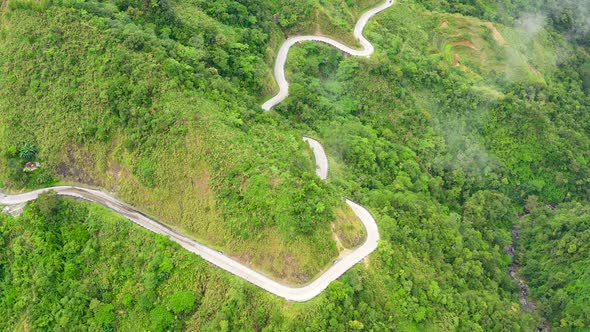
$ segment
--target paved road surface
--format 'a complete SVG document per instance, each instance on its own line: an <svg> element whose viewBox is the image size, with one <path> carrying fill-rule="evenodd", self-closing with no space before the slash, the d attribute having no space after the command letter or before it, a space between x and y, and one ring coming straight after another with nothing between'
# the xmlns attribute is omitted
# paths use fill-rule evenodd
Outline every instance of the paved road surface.
<svg viewBox="0 0 590 332"><path fill-rule="evenodd" d="M313 151L316 163L317 168L316 173L322 180L326 180L328 175L328 160L326 154L322 145L317 140L307 137L303 137L303 140L309 144Z"/></svg>
<svg viewBox="0 0 590 332"><path fill-rule="evenodd" d="M371 214L363 207L347 199L346 202L360 219L367 231L367 238L364 244L347 255L338 259L323 273L309 284L302 287L291 287L281 284L258 272L226 256L220 252L210 248L163 224L148 217L130 206L103 192L86 188L71 186L58 186L16 195L7 195L0 193L0 205L13 205L28 202L36 199L40 193L52 190L60 195L78 198L101 204L126 217L135 223L149 230L166 236L186 249L200 256L207 261L268 291L287 300L303 302L311 299L318 295L333 281L376 249L379 236L377 225ZM362 34L364 27L370 18L393 4L393 0L388 0L383 4L368 11L362 15L355 27L354 34L360 41L363 49L355 50L329 38L318 36L302 36L290 38L284 43L279 52L275 67L275 75L280 87L280 93L261 106L266 109L270 109L282 101L288 94L288 83L285 78L284 71L284 66L289 48L296 43L303 41L317 41L327 43L349 54L359 56L369 56L374 50L370 42L366 40ZM308 137L304 137L314 151L317 167L317 174L323 180L327 179L328 171L328 161L322 145L317 141Z"/></svg>
<svg viewBox="0 0 590 332"><path fill-rule="evenodd" d="M12 205L35 200L39 194L52 190L60 195L78 198L101 204L126 217L137 224L149 230L166 236L186 249L200 256L209 262L262 288L272 293L292 301L306 301L316 296L324 290L330 282L336 279L376 248L379 237L375 221L368 211L361 206L349 200L347 202L359 217L367 229L368 239L362 246L347 256L336 262L324 273L310 284L303 287L288 287L277 282L228 257L223 254L200 243L165 225L146 216L125 203L100 191L91 189L71 186L59 186L46 188L18 195L10 195L0 194L0 205Z"/></svg>
<svg viewBox="0 0 590 332"><path fill-rule="evenodd" d="M321 36L299 36L288 38L281 47L277 56L274 69L274 75L279 87L279 93L263 104L262 109L269 110L283 101L288 95L289 84L285 76L285 65L289 50L295 44L306 41L314 41L328 44L344 52L354 56L362 56L369 57L374 51L374 46L363 36L363 31L370 18L394 4L393 0L387 0L383 4L368 11L363 14L355 25L354 35L360 42L363 48L358 50L351 48L337 41L327 37Z"/></svg>

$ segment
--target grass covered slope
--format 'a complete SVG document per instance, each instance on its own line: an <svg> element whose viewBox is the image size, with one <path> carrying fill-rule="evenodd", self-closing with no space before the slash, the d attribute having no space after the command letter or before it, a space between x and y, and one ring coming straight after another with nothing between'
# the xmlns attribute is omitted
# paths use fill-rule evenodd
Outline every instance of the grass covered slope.
<svg viewBox="0 0 590 332"><path fill-rule="evenodd" d="M2 330L50 329L65 330L124 330L137 329L155 331L183 330L194 331L266 330L291 331L336 331L362 329L366 326L382 330L394 328L404 331L415 329L447 330L453 327L476 327L473 316L464 316L460 319L452 313L461 308L452 303L466 296L463 306L479 298L479 294L449 296L449 287L430 280L429 296L420 301L432 301L428 307L422 307L418 317L410 312L419 308L416 295L420 294L421 283L413 286L414 271L405 277L402 271L403 288L397 289L398 280L380 277L382 263L397 256L388 245L377 258L373 271L358 266L349 271L341 280L333 282L326 291L312 301L301 304L287 303L243 281L215 268L166 239L141 228L100 206L45 195L28 206L23 215L17 218L0 215L0 313L7 318L0 322ZM493 304L493 308L484 311L494 311L494 322L487 317L478 318L483 326L499 330L509 325L512 331L521 327L514 320L524 319L515 307L506 312L491 298L478 299L478 305ZM419 258L408 256L408 261L416 270L425 271ZM513 315L512 320L502 320L506 315ZM432 277L439 275L432 271L427 274ZM424 323L425 314L430 320ZM414 320L424 322L417 325Z"/></svg>
<svg viewBox="0 0 590 332"><path fill-rule="evenodd" d="M523 210L527 197L536 196L544 203L588 202L590 131L588 113L590 102L584 69L590 61L587 50L546 24L531 36L519 25L507 26L457 14L431 12L417 4L399 3L369 25L367 37L376 43L377 53L369 59L348 58L329 48L319 45L302 45L290 55L287 75L292 82L291 97L276 109L293 125L303 126L325 144L332 163L331 181L376 214L382 237L379 262L370 268L379 273L375 278L399 291L384 293L382 301L399 303L391 311L398 315L412 318L405 328L415 327L419 330L444 329L441 322L465 315L471 317L453 325L445 325L447 329L488 330L528 330L535 326L535 313L523 312L516 297L515 283L506 275L510 260L506 253L512 224ZM455 308L448 311L439 308L438 303Z"/></svg>
<svg viewBox="0 0 590 332"><path fill-rule="evenodd" d="M57 5L37 8L25 2L11 2L12 9L5 9L1 17L0 62L0 110L0 145L4 154L0 163L4 185L15 188L45 186L56 181L87 184L115 192L118 197L163 221L281 280L294 283L307 282L339 254L330 224L335 220L335 209L345 206L334 189L316 178L312 156L296 130L278 126L272 114L263 114L256 102L260 85L249 86L246 76L261 82L260 76L236 68L235 63L262 65L262 59L254 49L242 48L232 39L249 38L212 19L208 27L188 26L180 20L172 20L171 27L156 28L159 16L174 10L158 8L159 12L139 14L128 7L125 12L113 4L86 2L67 7ZM29 159L42 162L42 169L32 174L24 173L21 166ZM225 38L218 43L193 44L200 38ZM187 38L186 44L183 36L195 31L203 33L202 37ZM33 156L22 156L25 146L34 146Z"/></svg>
<svg viewBox="0 0 590 332"><path fill-rule="evenodd" d="M0 215L0 313L4 319L0 323L0 329L5 331L14 330L124 330L177 331L187 327L186 322L197 322L203 331L219 331L221 326L228 325L226 315L237 307L250 324L266 324L270 318L267 313L277 309L275 301L254 287L211 266L201 259L168 240L136 226L132 222L97 205L60 199L55 196L45 195L29 205L23 215L17 219ZM249 309L240 303L244 301L252 305Z"/></svg>
<svg viewBox="0 0 590 332"><path fill-rule="evenodd" d="M3 17L5 44L0 47L2 112L9 115L0 119L4 179L11 186L35 185L36 176L23 175L19 165L38 148L37 158L56 175L60 165L86 170L99 185L117 191L122 198L196 234L206 234L207 243L234 248L236 255L250 252L264 259L264 270L284 261L272 241L283 240L285 248L307 248L317 269L337 253L334 235L353 246L357 239L349 232L355 229L340 204L340 192L369 208L378 222L382 241L370 260L353 268L313 301L292 305L200 263L198 257L182 254L176 246L155 248L144 255L179 255L165 281L151 288L131 277L171 266L160 261L146 267L141 257L128 257L131 271L117 265L100 277L106 290L119 288L112 280L140 288L131 293L131 310L123 301L90 293L73 316L93 324L98 299L116 329L137 320L145 329L333 331L357 330L442 331L530 331L544 322L539 312L526 312L519 304L519 288L508 275L511 226L534 196L541 204L572 205L588 203L589 99L587 80L588 52L549 25L528 37L514 19L489 25L483 12L503 10L489 2L473 3L475 18L446 12L446 8L407 2L397 4L368 24L367 37L375 43L376 53L370 58L347 57L327 46L307 43L294 48L287 63L292 95L274 111L262 114L256 100L269 90L270 48L282 39L272 14L278 2L227 1L222 9L210 10L212 2L176 3L145 8L139 3L109 4L83 3L70 8L48 7L46 12L19 8L18 2ZM113 97L80 112L69 111L60 98L35 106L53 93L59 96L77 74L44 94L30 94L30 84L19 85L22 78L29 79L37 61L50 67L44 58L49 41L27 45L22 40L39 28L46 34L65 24L96 27L97 33L78 39L73 36L54 47L56 53L69 42L106 38L102 51L130 54L117 64L103 79L138 76L131 83L111 82ZM114 121L105 139L97 131L87 137L68 126L60 128L67 138L60 141L53 126L36 120L37 113L54 122L67 115L79 123L96 107ZM331 163L330 183L316 179L310 154L301 140L302 133L323 141ZM32 256L9 253L26 220L36 212L34 206L19 220L2 219L10 231L3 257ZM174 316L172 302L190 303L190 295L171 295L187 291L196 298L191 310L180 311L168 325L153 325L152 318ZM152 77L160 77L149 106L139 103L133 90L152 81ZM14 317L31 317L26 308L6 301ZM58 209L63 215L62 223L83 218L67 214L73 208L67 204ZM40 222L30 224L29 234L45 227L47 219L38 214ZM152 246L157 236L135 229L146 237L136 242ZM90 232L108 244L119 235L101 236L90 222ZM29 298L28 288L18 288L6 296ZM74 148L53 148L52 137L58 142L74 142ZM132 307L150 295L154 307ZM544 283L541 275L531 286L533 295ZM189 8L194 15L175 15L176 8ZM29 274L25 272L2 279L12 287L12 280ZM33 61L14 56L28 49ZM22 318L7 321L8 329L26 320ZM20 119L27 119L34 128L27 132ZM19 22L32 22L31 26L19 32ZM93 76L94 66L88 64L83 74ZM50 279L48 288L61 285L60 279ZM94 57L78 56L71 61L83 62ZM129 70L153 63L149 70ZM123 247L118 253L143 249ZM59 322L53 318L46 326L55 327ZM68 252L57 247L56 257Z"/></svg>

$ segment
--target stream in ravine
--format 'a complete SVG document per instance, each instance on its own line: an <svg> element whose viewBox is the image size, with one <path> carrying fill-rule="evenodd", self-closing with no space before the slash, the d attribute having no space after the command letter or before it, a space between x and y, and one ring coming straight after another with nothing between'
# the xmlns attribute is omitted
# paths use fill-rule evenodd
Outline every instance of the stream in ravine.
<svg viewBox="0 0 590 332"><path fill-rule="evenodd" d="M519 230L517 226L512 226L512 243L508 246L507 252L511 259L511 263L508 271L510 276L516 281L519 287L520 291L520 302L523 307L526 311L531 311L536 309L535 305L530 301L529 294L529 288L527 284L521 277L518 271L519 269L515 259L515 250L516 244L519 239Z"/></svg>
<svg viewBox="0 0 590 332"><path fill-rule="evenodd" d="M535 311L537 308L535 304L531 300L529 294L529 287L525 280L521 276L519 272L519 267L515 259L515 248L517 247L517 243L520 238L519 229L517 225L513 225L511 233L512 237L512 243L508 246L507 253L511 257L511 262L510 266L508 270L509 275L515 280L518 285L519 289L520 298L520 302L522 306L525 311ZM550 327L549 322L545 321L544 320L543 324L537 327L536 332L546 332L550 331Z"/></svg>

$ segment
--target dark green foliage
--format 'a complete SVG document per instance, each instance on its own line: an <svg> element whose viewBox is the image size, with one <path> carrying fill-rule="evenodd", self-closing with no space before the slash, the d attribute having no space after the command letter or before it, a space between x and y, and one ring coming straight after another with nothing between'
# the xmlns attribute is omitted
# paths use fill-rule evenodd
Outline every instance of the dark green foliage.
<svg viewBox="0 0 590 332"><path fill-rule="evenodd" d="M178 330L183 324L175 318L174 314L186 314L195 309L196 297L194 290L183 289L170 294L154 293L167 280L174 269L173 263L187 259L171 254L179 249L171 249L170 242L166 241L156 250L156 241L149 239L146 246L139 246L131 252L123 249L136 242L142 242L147 231L142 230L139 235L129 230L131 223L119 217L112 219L112 213L107 213L105 209L60 199L51 194L45 194L29 206L21 218L13 219L2 216L0 220L0 231L2 247L0 254L0 313L5 319L0 322L0 329L9 330L17 324L24 324L32 329L97 330L114 330L123 328L120 322L127 317L135 322L134 330L146 325L139 318L149 317L149 329L155 331Z"/></svg>
<svg viewBox="0 0 590 332"><path fill-rule="evenodd" d="M42 12L19 10L2 12L0 23L21 22L14 28L3 30L0 51L0 108L3 115L0 119L2 156L0 162L3 184L17 189L51 185L55 179L107 187L112 179L122 199L208 243L213 242L220 249L240 255L251 250L262 236L279 237L282 248L266 247L270 255L260 252L260 264L270 266L274 259L294 246L315 247L318 255L303 254L293 265L305 265L308 271L296 277L301 283L306 275L314 275L337 255L333 238L321 235L329 233L334 207L341 204L340 195L330 185L315 179L313 163L298 130L278 125L271 115L262 113L257 100L267 84L268 69L264 64L271 18L263 20L248 18L249 27L207 19L194 21L194 15L206 15L197 7L186 8L190 15L182 16L183 11L164 2L147 7L142 1L123 4L85 2L73 4L55 5ZM24 162L18 156L20 142L35 142L42 168L34 172L23 174ZM266 9L250 6L248 16L264 16ZM179 202L173 197L183 197L188 202ZM203 199L203 190L213 192ZM22 82L21 75L28 77L29 83ZM17 51L27 49L26 55Z"/></svg>
<svg viewBox="0 0 590 332"><path fill-rule="evenodd" d="M172 294L168 299L167 308L172 312L176 314L185 313L190 313L194 309L196 298L194 294L190 292L183 291L179 291Z"/></svg>
<svg viewBox="0 0 590 332"><path fill-rule="evenodd" d="M150 313L150 330L161 332L162 331L168 331L174 322L174 315L167 310L164 306L156 306Z"/></svg>
<svg viewBox="0 0 590 332"><path fill-rule="evenodd" d="M524 312L518 303L518 288L506 272L510 261L506 253L512 224L522 211L533 211L530 225L523 224L523 269L546 317L564 328L587 328L584 221L588 212L571 201L587 202L590 192L589 53L558 32L580 30L571 10L536 37L518 39L519 29L508 30L507 40L520 45L499 46L481 20L428 12L424 8L476 16L517 26L521 10L550 8L547 2L529 8L526 1L504 2L501 8L487 1L424 1L398 4L371 23L366 33L378 50L370 59L347 57L325 45L305 44L293 50L288 63L291 96L274 111L263 113L258 102L270 89L271 50L290 32L314 30L313 17L324 1L137 1L35 4L13 1L2 18L4 45L0 50L0 97L4 180L11 187L42 185L70 159L70 151L82 146L100 179L127 175L142 185L134 187L122 182L118 192L141 205L147 201L167 212L164 200L181 200L177 225L221 237L220 243L247 248L235 255L261 260L270 255L272 268L291 264L290 252L272 257L274 247L250 253L248 245L266 246L269 234L289 243L309 243L318 264L299 273L304 280L337 257L329 228L342 193L369 207L379 223L382 242L367 264L355 267L313 301L300 305L288 304L205 263L167 241L97 208L44 196L30 206L21 219L0 218L0 318L0 330L28 326L35 330L176 330L184 328L207 331L242 330L343 331L350 330L402 330L531 331L541 320L536 313ZM440 26L442 21L463 26L459 36L481 36L487 62L478 63L476 57L461 52L461 67L452 66L454 47ZM312 162L300 138L303 132L321 139L331 159L330 182L317 180ZM212 189L215 202L194 212L184 206L185 189L201 186L200 194ZM47 167L29 175L22 174L23 160L37 155ZM220 218L208 224L188 213L206 214L216 207ZM561 204L575 212L553 212L537 207L546 204ZM128 193L138 189L157 194L151 200ZM28 141L35 142L39 152L20 154ZM537 70L511 71L521 60Z"/></svg>
<svg viewBox="0 0 590 332"><path fill-rule="evenodd" d="M479 17L486 20L498 21L507 24L512 24L516 21L521 20L527 20L534 17L541 20L539 24L547 24L552 26L559 31L565 34L568 38L584 44L589 45L590 29L590 19L588 15L590 12L590 2L582 0L565 0L561 1L545 0L511 0L499 2L493 1L471 0L467 1L459 0L415 0L429 10L435 10L444 11L466 15Z"/></svg>
<svg viewBox="0 0 590 332"><path fill-rule="evenodd" d="M522 272L527 278L532 289L532 294L544 315L551 323L555 331L571 331L584 330L590 328L590 267L590 209L587 204L569 203L554 209L545 206L536 208L520 222L520 240L517 249L517 260L522 266Z"/></svg>
<svg viewBox="0 0 590 332"><path fill-rule="evenodd" d="M144 159L139 161L137 165L134 170L134 172L138 177L143 184L148 187L154 187L155 185L154 179L155 175L156 168L150 160Z"/></svg>
<svg viewBox="0 0 590 332"><path fill-rule="evenodd" d="M25 143L19 150L19 156L22 160L27 161L32 161L35 157L38 151L34 145L29 143Z"/></svg>
<svg viewBox="0 0 590 332"><path fill-rule="evenodd" d="M25 170L25 166L27 162L31 162L36 160L38 152L37 148L32 143L25 143L19 148L17 153L15 145L10 145L7 149L3 157L6 162L6 176L9 182L10 183L20 187L28 186L33 188L38 187L48 186L56 182L51 172L45 167L31 171Z"/></svg>
<svg viewBox="0 0 590 332"><path fill-rule="evenodd" d="M434 17L415 6L400 4L384 16L374 34L384 54L376 54L369 60L353 58L343 60L335 70L330 64L334 51L324 46L305 46L294 51L290 58L294 94L279 109L295 126L303 122L309 130L318 132L341 173L331 174L331 181L378 213L382 238L379 275L374 279L389 285L394 278L400 285L400 294L382 295L388 303L399 303L392 311L401 314L405 329L415 325L418 330L436 329L424 323L440 321L444 311L436 308L442 301L458 309L445 314L470 316L450 329L482 330L526 330L535 325L535 316L520 312L517 317L506 313L518 307L514 296L515 286L506 273L509 261L505 249L511 241L510 228L529 195L538 195L540 201L559 203L566 201L587 199L590 170L587 162L590 145L588 109L590 102L577 69L589 59L585 51L573 44L569 59L543 71L544 82L526 79L500 68L481 68L471 62L467 72L453 68L440 51L443 47L434 42L438 28L443 20L451 20L450 16ZM505 312L477 312L472 305L482 308L483 303L493 306L507 305ZM554 33L543 45L548 50L564 43L564 38ZM488 38L484 48L496 48L494 38ZM481 86L501 91L496 97L486 91ZM362 291L352 297L357 300L368 295ZM343 317L336 319L341 325L347 323ZM501 62L514 61L505 56ZM365 317L377 314L366 312Z"/></svg>

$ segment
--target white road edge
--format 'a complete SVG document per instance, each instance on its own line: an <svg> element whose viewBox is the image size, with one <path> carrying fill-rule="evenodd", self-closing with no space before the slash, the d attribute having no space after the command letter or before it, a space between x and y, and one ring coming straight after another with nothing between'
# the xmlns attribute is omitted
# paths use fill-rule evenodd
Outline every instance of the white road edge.
<svg viewBox="0 0 590 332"><path fill-rule="evenodd" d="M166 236L187 250L196 254L214 265L274 294L290 301L305 302L320 294L332 282L375 250L380 239L377 224L369 211L360 205L347 199L346 202L361 221L366 229L367 237L366 242L353 251L337 260L323 273L309 284L302 287L290 287L282 284L230 258L217 250L212 249L165 225L148 217L125 203L101 191L97 190L73 186L57 186L15 195L0 194L0 205L12 205L24 203L37 199L39 194L54 190L58 195L74 197L98 203L124 216L133 222L153 232ZM280 92L274 97L262 105L264 109L268 110L275 106L288 96L288 83L285 77L284 68L289 48L300 41L317 41L326 43L335 47L346 53L357 56L370 56L374 50L373 46L362 34L364 28L370 18L381 11L393 5L393 0L387 0L385 3L364 13L356 24L353 35L359 40L364 49L355 50L336 41L322 36L301 36L290 38L280 47L275 66L275 77L280 87ZM313 150L317 166L317 174L323 180L327 179L328 171L328 161L322 145L317 141L308 137L303 137Z"/></svg>
<svg viewBox="0 0 590 332"><path fill-rule="evenodd" d="M358 39L363 48L359 50L351 48L337 41L327 37L310 35L306 36L297 36L289 38L283 43L278 52L274 68L274 73L275 79L279 87L279 93L264 103L261 107L265 110L270 110L289 96L289 85L285 75L285 66L290 48L297 43L308 41L314 41L328 44L344 52L353 56L360 56L369 57L374 51L373 45L364 37L363 32L366 25L371 18L380 12L388 8L394 4L394 0L387 0L379 6L369 10L362 15L357 22L354 29L354 37Z"/></svg>
<svg viewBox="0 0 590 332"><path fill-rule="evenodd" d="M312 138L303 136L303 140L309 144L314 154L315 159L317 168L316 169L316 173L321 180L326 180L328 176L328 161L327 156L322 145L316 140Z"/></svg>
<svg viewBox="0 0 590 332"><path fill-rule="evenodd" d="M0 205L13 205L27 202L37 199L39 194L54 190L59 195L78 198L101 204L124 216L133 222L153 232L166 236L171 240L179 244L185 249L198 255L207 261L219 267L276 295L291 301L303 302L311 299L318 295L333 281L376 249L379 236L377 225L370 213L363 207L347 199L346 201L365 226L367 231L367 239L364 244L346 256L336 261L322 274L308 285L301 287L290 287L282 284L230 258L217 250L212 249L165 225L148 217L125 203L120 201L113 197L100 191L86 188L71 186L58 186L36 190L31 192L15 195L0 194Z"/></svg>

